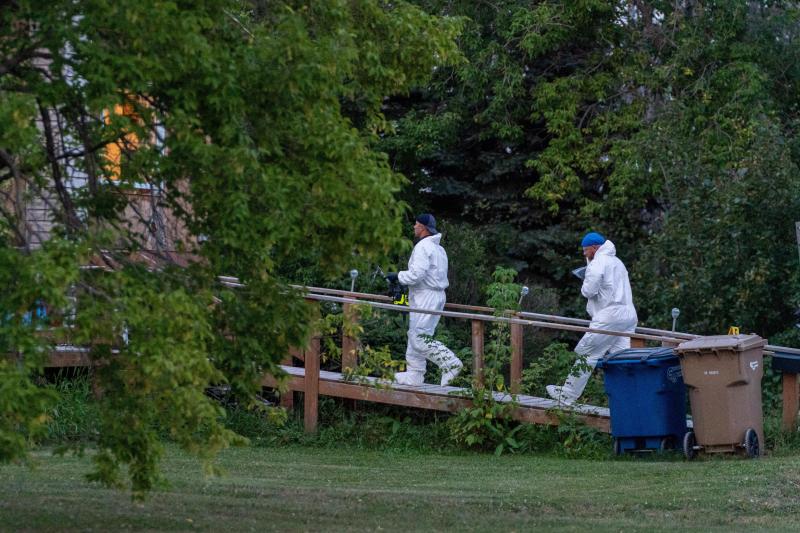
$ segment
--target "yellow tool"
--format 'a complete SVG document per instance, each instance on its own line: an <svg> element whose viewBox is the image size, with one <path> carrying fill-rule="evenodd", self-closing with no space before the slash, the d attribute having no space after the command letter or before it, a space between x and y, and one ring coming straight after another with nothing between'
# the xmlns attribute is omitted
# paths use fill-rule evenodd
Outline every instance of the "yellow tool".
<svg viewBox="0 0 800 533"><path fill-rule="evenodd" d="M735 326L730 326L728 331L728 335L738 335L740 334L740 330L739 327Z"/></svg>

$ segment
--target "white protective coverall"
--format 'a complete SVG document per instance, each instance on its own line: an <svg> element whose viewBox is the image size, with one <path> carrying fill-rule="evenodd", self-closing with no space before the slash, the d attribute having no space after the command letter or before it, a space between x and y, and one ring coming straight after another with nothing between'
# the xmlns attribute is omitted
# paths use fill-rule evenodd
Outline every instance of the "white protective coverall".
<svg viewBox="0 0 800 533"><path fill-rule="evenodd" d="M415 246L408 263L408 270L398 272L398 279L400 283L409 287L409 304L411 308L429 309L439 311L443 310L446 301L445 290L449 285L447 277L448 269L448 258L444 249L440 244L442 234L438 233L421 239ZM448 385L459 373L463 364L444 344L431 338L440 319L439 315L411 312L410 316L406 357L408 371L395 374L396 383L408 385L423 385L427 359L440 366L442 372L441 385Z"/></svg>
<svg viewBox="0 0 800 533"><path fill-rule="evenodd" d="M637 314L633 304L632 295L627 269L616 256L616 249L612 241L606 240L596 252L594 257L587 266L581 290L582 295L587 298L587 311L591 318L590 328L634 333L638 320ZM574 349L577 354L586 356L590 370L579 370L574 367L562 388L550 384L546 390L550 396L567 404L572 404L580 397L594 369L601 358L608 352L613 353L630 347L630 338L586 332Z"/></svg>

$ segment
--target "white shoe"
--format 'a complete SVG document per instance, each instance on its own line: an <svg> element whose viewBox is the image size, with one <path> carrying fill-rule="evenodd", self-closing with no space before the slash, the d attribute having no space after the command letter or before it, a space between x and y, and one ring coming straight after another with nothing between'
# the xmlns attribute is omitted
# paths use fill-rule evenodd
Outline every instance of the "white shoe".
<svg viewBox="0 0 800 533"><path fill-rule="evenodd" d="M402 385L417 386L423 385L424 381L424 373L417 371L408 371L396 373L394 379L395 383Z"/></svg>
<svg viewBox="0 0 800 533"><path fill-rule="evenodd" d="M548 395L555 400L566 405L571 405L576 402L576 398L561 386L551 385L547 385L546 390Z"/></svg>
<svg viewBox="0 0 800 533"><path fill-rule="evenodd" d="M448 386L460 373L464 365L459 365L451 368L442 374L440 385L442 386Z"/></svg>

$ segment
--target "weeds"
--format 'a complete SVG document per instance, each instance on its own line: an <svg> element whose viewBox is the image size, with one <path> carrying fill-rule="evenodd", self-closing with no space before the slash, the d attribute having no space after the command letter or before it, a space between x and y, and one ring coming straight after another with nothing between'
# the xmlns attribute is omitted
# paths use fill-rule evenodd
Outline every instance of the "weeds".
<svg viewBox="0 0 800 533"><path fill-rule="evenodd" d="M275 407L270 414L261 409L250 409L232 404L227 405L225 423L228 428L249 439L252 445L263 447L305 446L326 448L351 447L362 449L413 452L431 451L452 453L464 448L493 452L512 452L518 454L545 454L568 458L612 459L610 436L584 425L567 412L553 412L560 417L558 426L543 426L517 423L501 416L508 404L495 402L477 403L477 410L466 410L454 415L406 408L365 403L354 404L321 396L320 401L320 430L315 436L304 433L302 411L285 413L285 419L274 415L284 411ZM91 382L87 374L61 379L49 385L59 394L59 399L50 414L47 437L43 444L84 445L95 441L97 433L97 409L92 393ZM769 453L787 455L800 451L800 432L781 430L781 418L779 413L765 416L765 431ZM472 444L467 443L466 437L473 434Z"/></svg>
<svg viewBox="0 0 800 533"><path fill-rule="evenodd" d="M99 409L93 400L91 379L88 373L83 373L70 378L57 378L55 382L47 385L59 395L57 402L49 413L48 430L44 442L53 443L73 443L88 442L94 440L98 434Z"/></svg>
<svg viewBox="0 0 800 533"><path fill-rule="evenodd" d="M523 426L510 418L517 405L516 399L513 395L510 402L500 402L495 397L495 392L505 393L507 389L503 372L508 365L511 357L509 324L505 322L496 322L491 325L484 358L484 367L482 376L473 376L473 381L468 388L472 401L472 406L461 410L452 417L449 422L451 440L458 445L481 450L493 450L495 454L499 455L506 451L513 452L519 450L522 446L515 436ZM495 308L497 315L506 316L517 307L517 298L520 292L520 285L513 283L517 273L512 269L498 267L493 274L494 282L487 288L489 305Z"/></svg>
<svg viewBox="0 0 800 533"><path fill-rule="evenodd" d="M505 451L515 452L523 446L514 436L522 429L523 425L511 419L511 414L516 405L512 403L497 402L493 397L492 391L484 387L474 387L472 391L472 406L459 411L449 420L450 428L450 437L456 444L471 448L487 450L493 450L496 455L500 455Z"/></svg>
<svg viewBox="0 0 800 533"><path fill-rule="evenodd" d="M547 384L561 384L571 372L576 372L592 369L586 362L586 357L577 354L561 342L555 342L545 347L541 355L533 360L527 368L523 370L521 388L523 393L539 397L548 397L545 388ZM594 373L583 393L581 402L598 406L607 406L607 398L604 392L602 380L599 373Z"/></svg>
<svg viewBox="0 0 800 533"><path fill-rule="evenodd" d="M361 404L354 408L340 400L320 397L320 428L316 434L310 435L304 432L302 413L290 413L284 424L276 423L248 412L228 410L227 424L229 428L246 437L256 446L278 447L297 445L330 448L338 448L344 446L375 450L414 451L434 451L453 450L447 438L446 416L433 412L427 412L422 417L418 411L399 407Z"/></svg>

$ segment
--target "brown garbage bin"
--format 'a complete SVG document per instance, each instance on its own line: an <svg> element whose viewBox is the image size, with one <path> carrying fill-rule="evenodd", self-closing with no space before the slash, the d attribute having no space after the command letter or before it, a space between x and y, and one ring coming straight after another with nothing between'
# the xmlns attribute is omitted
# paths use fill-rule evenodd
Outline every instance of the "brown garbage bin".
<svg viewBox="0 0 800 533"><path fill-rule="evenodd" d="M683 378L688 390L694 428L684 436L684 454L691 460L699 450L710 453L727 452L743 453L750 457L758 457L764 444L761 381L763 374L763 348L767 341L757 335L722 335L697 338L680 344L676 349L681 361Z"/></svg>

